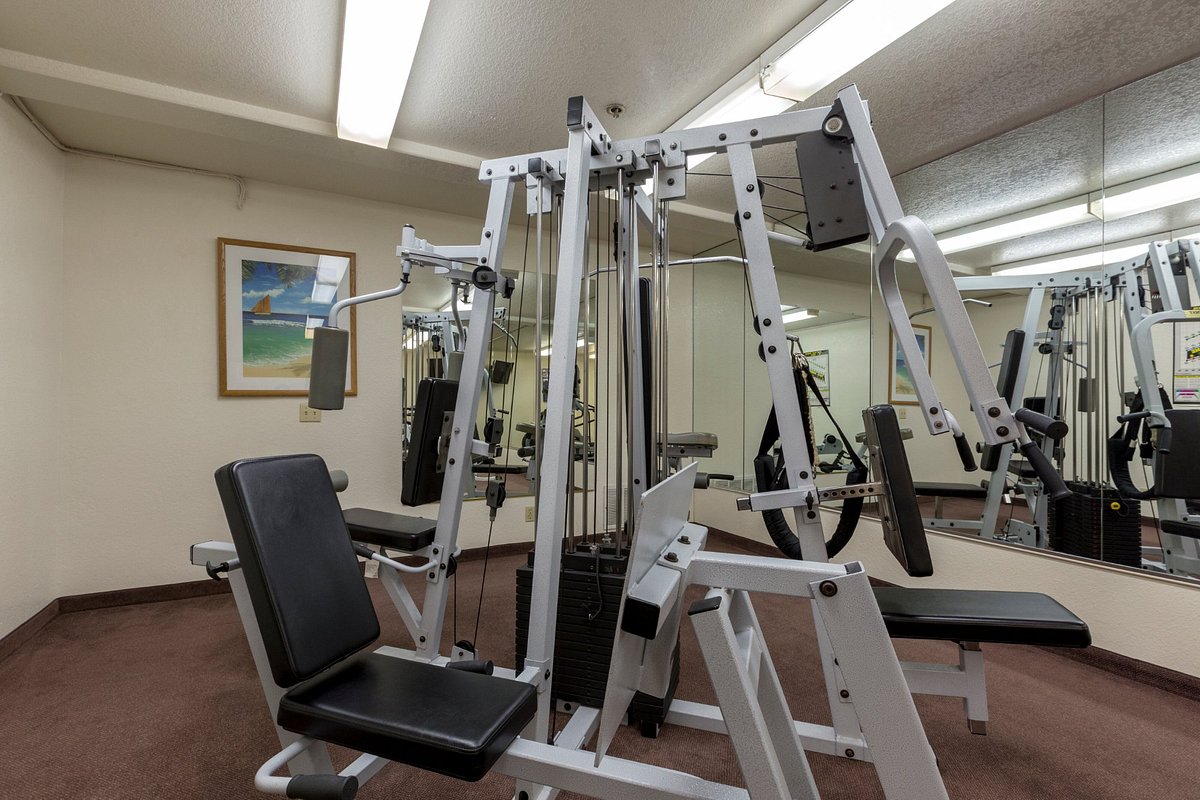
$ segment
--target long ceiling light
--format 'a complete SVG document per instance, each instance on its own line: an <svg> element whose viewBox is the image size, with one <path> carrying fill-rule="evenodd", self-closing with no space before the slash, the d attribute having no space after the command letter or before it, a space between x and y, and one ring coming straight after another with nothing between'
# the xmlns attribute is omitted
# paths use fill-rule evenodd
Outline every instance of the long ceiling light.
<svg viewBox="0 0 1200 800"><path fill-rule="evenodd" d="M778 44L764 55L763 61L768 64L763 74L763 88L766 93L800 101L804 101L951 4L954 0L831 0L820 7ZM783 44L797 35L801 38L788 45Z"/></svg>
<svg viewBox="0 0 1200 800"><path fill-rule="evenodd" d="M815 318L819 312L814 309L810 309L790 307L783 307L781 319L785 326L791 324L802 321Z"/></svg>
<svg viewBox="0 0 1200 800"><path fill-rule="evenodd" d="M414 59L430 0L346 0L342 48L337 117L337 136L341 138L381 148L388 147Z"/></svg>
<svg viewBox="0 0 1200 800"><path fill-rule="evenodd" d="M1193 200L1200 198L1200 164L1195 164L1130 182L1094 194L1090 205L1092 214L1107 222Z"/></svg>
<svg viewBox="0 0 1200 800"><path fill-rule="evenodd" d="M1149 237L1143 240L1121 243L1100 248L1094 248L1075 254L1033 259L993 269L992 275L1005 275L1010 276L1058 273L1091 268L1097 268L1112 265L1125 260L1147 255L1150 242L1158 240L1162 237ZM1190 231L1174 235L1174 239L1188 238L1197 235L1200 231Z"/></svg>
<svg viewBox="0 0 1200 800"><path fill-rule="evenodd" d="M694 128L778 114L823 88L953 2L949 0L827 0L761 56L676 122L669 129ZM688 167L693 168L713 154L689 155Z"/></svg>
<svg viewBox="0 0 1200 800"><path fill-rule="evenodd" d="M1076 198L1057 203L1046 205L946 232L937 236L940 249L946 254L968 250L1043 232L1062 228L1094 220L1086 198ZM899 259L913 261L911 251L907 249L898 254Z"/></svg>

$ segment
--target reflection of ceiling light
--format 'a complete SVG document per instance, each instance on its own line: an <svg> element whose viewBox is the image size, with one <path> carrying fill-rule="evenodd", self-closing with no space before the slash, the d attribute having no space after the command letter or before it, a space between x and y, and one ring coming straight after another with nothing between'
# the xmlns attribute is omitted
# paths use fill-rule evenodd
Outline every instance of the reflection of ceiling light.
<svg viewBox="0 0 1200 800"><path fill-rule="evenodd" d="M944 254L955 253L1051 230L1067 227L1093 220L1088 204L1081 197L1035 208L946 232L938 236L938 244ZM908 261L914 261L911 250L905 249L898 254L897 258Z"/></svg>
<svg viewBox="0 0 1200 800"><path fill-rule="evenodd" d="M552 347L547 347L540 350L540 355L544 357L551 355ZM584 339L581 338L577 340L577 348L581 348L584 347L586 343Z"/></svg>
<svg viewBox="0 0 1200 800"><path fill-rule="evenodd" d="M1072 255L1035 259L994 270L992 274L1009 276L1057 273L1089 268L1096 268L1116 263L1123 260L1147 254L1148 248L1148 241L1124 246L1102 248Z"/></svg>
<svg viewBox="0 0 1200 800"><path fill-rule="evenodd" d="M765 94L759 84L758 76L754 75L685 125L686 129L775 115L780 113L793 105L793 101ZM687 164L689 169L693 168L713 155L713 153L688 155Z"/></svg>
<svg viewBox="0 0 1200 800"><path fill-rule="evenodd" d="M339 138L383 148L388 147L425 21L429 0L405 0L401 3L382 0L346 0L337 113L337 134Z"/></svg>
<svg viewBox="0 0 1200 800"><path fill-rule="evenodd" d="M782 323L786 325L805 320L815 318L818 312L814 309L800 309L790 310L786 307L780 310L784 312L782 315Z"/></svg>
<svg viewBox="0 0 1200 800"><path fill-rule="evenodd" d="M779 48L798 34L800 38L773 59L769 50L763 57L769 64L763 76L763 87L767 92L796 101L804 101L952 3L953 0L854 0L846 2L827 2L772 49Z"/></svg>
<svg viewBox="0 0 1200 800"><path fill-rule="evenodd" d="M1090 206L1093 214L1106 221L1110 221L1200 198L1200 163L1130 182L1094 194Z"/></svg>

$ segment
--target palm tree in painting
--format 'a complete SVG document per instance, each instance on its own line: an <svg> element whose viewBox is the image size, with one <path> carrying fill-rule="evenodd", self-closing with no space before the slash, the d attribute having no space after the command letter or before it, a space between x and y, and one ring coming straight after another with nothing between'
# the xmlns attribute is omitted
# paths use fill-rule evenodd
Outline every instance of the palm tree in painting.
<svg viewBox="0 0 1200 800"><path fill-rule="evenodd" d="M256 268L260 265L273 273L283 288L288 288L300 282L311 275L312 268L294 265L243 260L242 265L242 279L244 283L252 279Z"/></svg>

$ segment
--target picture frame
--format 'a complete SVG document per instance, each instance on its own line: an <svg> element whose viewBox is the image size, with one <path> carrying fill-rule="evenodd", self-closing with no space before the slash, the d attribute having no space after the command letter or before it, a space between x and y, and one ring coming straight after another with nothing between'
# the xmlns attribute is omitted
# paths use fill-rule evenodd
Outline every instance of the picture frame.
<svg viewBox="0 0 1200 800"><path fill-rule="evenodd" d="M803 352L813 379L827 404L831 404L830 367L830 355L828 349ZM819 404L815 393L809 395L809 406L815 406Z"/></svg>
<svg viewBox="0 0 1200 800"><path fill-rule="evenodd" d="M217 238L219 396L307 396L313 329L324 323L333 304L354 294L356 277L355 252L226 238ZM357 395L356 320L355 308L348 309L350 342L346 395Z"/></svg>
<svg viewBox="0 0 1200 800"><path fill-rule="evenodd" d="M912 378L911 373L895 340L894 333L889 328L889 349L890 353L888 381L888 403L892 405L915 406L919 404ZM912 325L913 330L924 358L927 371L931 371L932 327L924 325Z"/></svg>
<svg viewBox="0 0 1200 800"><path fill-rule="evenodd" d="M1200 322L1189 322L1174 323L1174 356L1172 390L1172 402L1176 405L1200 405Z"/></svg>

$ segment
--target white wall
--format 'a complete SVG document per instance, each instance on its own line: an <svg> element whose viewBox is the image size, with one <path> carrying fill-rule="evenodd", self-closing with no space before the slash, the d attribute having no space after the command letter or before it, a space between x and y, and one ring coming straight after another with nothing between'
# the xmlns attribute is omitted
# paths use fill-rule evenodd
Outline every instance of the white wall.
<svg viewBox="0 0 1200 800"><path fill-rule="evenodd" d="M324 413L321 424L298 423L299 398L220 398L217 384L216 239L221 236L356 251L360 293L394 285L399 272L394 250L403 224L415 223L419 235L441 244L478 241L480 221L323 193L253 182L244 209L238 210L226 181L72 157L67 163L66 233L66 289L58 303L64 312L63 405L61 595L196 579L199 571L187 562L190 543L228 536L213 482L213 470L231 460L246 456L312 451L352 476L343 503L400 511L400 376L401 302L366 305L358 314L358 397L347 398L345 411ZM460 542L465 548L482 544L487 534L483 503L470 503ZM497 526L495 542L531 537L517 501ZM413 280L442 280L421 269Z"/></svg>
<svg viewBox="0 0 1200 800"><path fill-rule="evenodd" d="M59 594L54 552L59 538L61 497L58 479L59 374L64 312L63 241L64 157L46 142L9 103L0 102L0 276L7 301L0 322L0 406L5 412L0 418L0 504L0 637L19 625Z"/></svg>

